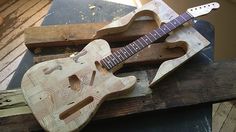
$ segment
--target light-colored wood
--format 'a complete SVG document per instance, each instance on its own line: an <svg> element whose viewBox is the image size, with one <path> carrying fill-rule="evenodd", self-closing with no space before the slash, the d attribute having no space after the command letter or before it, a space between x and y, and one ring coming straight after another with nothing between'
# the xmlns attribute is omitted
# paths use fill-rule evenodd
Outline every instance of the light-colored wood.
<svg viewBox="0 0 236 132"><path fill-rule="evenodd" d="M235 89L230 86L236 86L234 81L236 77L234 76L236 72L236 60L232 60L227 62L215 62L212 64L207 65L199 64L189 64L191 65L182 76L187 80L170 80L166 82L158 87L159 89L155 90L150 96L145 96L134 98L125 99L108 102L102 105L98 112L93 119L100 119L109 118L127 115L137 113L172 108L176 108L176 107L193 105L205 103L216 102L234 99L236 97L236 93ZM9 114L6 115L10 116L5 118L0 118L0 122L4 122L3 126L0 126L0 129L3 128L15 126L22 126L21 120L25 120L24 125L28 128L36 127L37 123L33 115L29 114L21 114L19 113L17 117ZM2 108L0 103L0 108L3 112L8 113L8 107ZM17 104L9 106L13 112L13 107L18 109ZM160 93L167 93L162 95L160 99ZM7 97L7 93L3 96ZM215 81L216 79L221 81ZM194 87L190 87L194 84ZM212 91L216 87L218 88ZM207 92L201 92L203 91L209 91ZM26 113L23 110L22 113ZM19 88L19 93L21 90ZM196 82L195 80L199 80ZM190 73L192 74L185 74ZM204 85L204 87L201 86Z"/></svg>
<svg viewBox="0 0 236 132"><path fill-rule="evenodd" d="M50 6L51 5L46 5L45 7L34 15L23 24L19 26L19 27L9 34L2 39L0 45L0 49L1 49L6 46L6 45L12 41L17 37L19 36L19 34L23 33L24 29L29 28L27 27L31 26L43 17L45 16Z"/></svg>
<svg viewBox="0 0 236 132"><path fill-rule="evenodd" d="M27 105L27 104L21 91L22 90L8 90L6 91L1 91L0 94L0 101L1 105L0 106L0 117L14 116L15 115L31 113L31 111Z"/></svg>
<svg viewBox="0 0 236 132"><path fill-rule="evenodd" d="M15 21L14 25L12 25L6 24L1 27L1 32L0 30L1 35L0 39L4 38L4 37L10 33L22 24L36 13L39 11L51 1L49 0L44 0L39 2L39 0L32 0L28 2L23 6L21 7L17 10L15 11L17 12L10 15L9 14L9 18L6 20L9 24L12 19L16 19L13 21Z"/></svg>
<svg viewBox="0 0 236 132"><path fill-rule="evenodd" d="M15 72L14 72L9 75L8 76L8 77L3 80L5 81L2 81L0 86L0 90L6 90L10 82L13 77Z"/></svg>
<svg viewBox="0 0 236 132"><path fill-rule="evenodd" d="M60 25L52 25L39 27L35 27L27 28L24 33L25 35L25 41L26 45L29 49L33 48L44 47L65 46L72 45L81 46L86 44L90 42L95 39L93 36L97 30L98 30L109 23L106 22L102 22L104 23L87 23ZM102 37L102 39L104 39L109 42L127 41L134 40L134 39L146 34L150 31L154 29L156 27L156 23L154 21L150 20L146 20L144 21L135 21L127 31L118 34L110 35Z"/></svg>
<svg viewBox="0 0 236 132"><path fill-rule="evenodd" d="M89 44L78 54L71 58L59 59L40 63L34 66L27 71L23 78L21 87L27 102L34 114L36 118L44 129L51 131L71 131L76 129L80 129L89 121L105 98L119 95L122 91L123 94L131 90L137 80L134 76L122 77L123 78L116 77L111 73L102 68L100 64L95 62L111 54L110 48L107 42L103 40L95 40Z"/></svg>
<svg viewBox="0 0 236 132"><path fill-rule="evenodd" d="M166 61L161 64L153 80L151 81L150 86L154 85L156 83L163 77L186 61L201 50L210 44L210 42L206 39L198 32L192 27L188 24L186 24L182 27L177 29L171 33L169 37L167 37L166 42L168 42L172 43L182 41L186 42L188 46L187 51L185 55L179 58L171 60ZM146 4L141 8L137 9L136 10L117 20L109 24L101 29L96 33L95 37L99 37L110 34L122 32L128 29L128 28L135 19L141 16L147 15L152 17L155 19L159 26L163 23L166 23L175 18L179 15L171 9L166 3L161 0L156 0L150 2Z"/></svg>
<svg viewBox="0 0 236 132"><path fill-rule="evenodd" d="M21 61L24 56L25 52L23 53L14 60L16 61L14 61L7 66L2 70L0 72L0 82L1 84L4 80L6 78L12 73L16 70Z"/></svg>
<svg viewBox="0 0 236 132"><path fill-rule="evenodd" d="M7 0L6 4L5 2L4 5L3 4L0 8L0 13L3 13L1 12L10 6L15 2L18 0Z"/></svg>
<svg viewBox="0 0 236 132"><path fill-rule="evenodd" d="M213 117L212 128L213 128L212 131L215 132L220 132L222 125L225 121L229 113L233 106L230 102L223 102L225 103L221 103L218 109Z"/></svg>
<svg viewBox="0 0 236 132"><path fill-rule="evenodd" d="M36 118L44 129L51 131L71 131L76 129L80 129L89 121L96 111L99 106L105 99L108 95L112 96L117 95L112 93L124 94L123 91L127 91L135 84L136 78L131 76L130 77L120 78L115 77L111 72L105 70L97 61L111 54L109 46L107 42L101 39L90 42L81 52L70 58L60 59L44 62L36 65L26 72L23 78L21 87L27 102ZM110 24L97 32L95 37L125 31L130 25L136 17L147 15L153 16L159 25L164 22L168 22L170 20L175 18L178 15L162 1L160 0L155 2L151 2L144 6ZM181 41L185 41L188 45L187 51L187 55L185 55L175 62L167 63L163 63L158 71L162 70L162 73L158 72L156 77L154 79L154 83L170 71L172 70L188 59L193 55L209 44L210 43L195 30L188 25L172 33L167 39L167 41L172 43ZM166 68L162 68L164 64ZM194 38L191 36L197 36Z"/></svg>
<svg viewBox="0 0 236 132"><path fill-rule="evenodd" d="M5 75L4 76L5 79L1 78L0 88L1 90L5 90L8 86L8 85L11 81L16 69L17 69L17 64L19 64L20 60L16 58L23 54L23 52L27 49L25 46L24 41L24 37L22 33L23 32L18 32L17 37L12 41L6 45L2 50L1 48L0 57L0 61L1 59L0 66L1 67L0 72L2 72L4 71L8 73ZM42 18L39 14L39 18L39 20L35 18L36 19L28 19L29 20L33 23L35 23L32 26L40 26L46 15L47 11L45 8L40 9L46 11L43 11L44 15ZM36 5L37 8L42 8L39 6L48 1L48 0L44 1L46 2L41 2L32 7L33 9ZM31 1L30 1L25 4L32 4ZM50 2L46 5L50 6ZM26 24L25 27L30 26ZM14 28L11 29L18 30L18 28L14 29ZM20 8L16 10L17 11L19 11ZM36 15L39 13L34 12L37 13L33 15ZM17 33L17 32L12 31L15 33ZM26 20L28 20L27 19L23 19ZM22 28L21 26L20 28ZM2 40L1 41L2 43ZM9 71L11 72L8 72Z"/></svg>
<svg viewBox="0 0 236 132"><path fill-rule="evenodd" d="M198 17L209 13L211 10L218 9L220 6L221 5L217 2L213 2L203 5L192 8L189 8L187 11L188 13L194 17Z"/></svg>
<svg viewBox="0 0 236 132"><path fill-rule="evenodd" d="M24 52L25 52L27 48L26 47L24 44L21 44L20 46L15 49L11 52L7 54L7 56L0 61L0 71L1 71L8 65L12 62L19 56Z"/></svg>
<svg viewBox="0 0 236 132"><path fill-rule="evenodd" d="M6 58L7 54L14 50L14 49L20 45L24 42L24 35L22 34L20 35L13 40L13 41L9 43L2 49L1 48L0 56L0 60L2 60L5 56Z"/></svg>
<svg viewBox="0 0 236 132"><path fill-rule="evenodd" d="M236 117L235 119L236 115L236 108L235 104L234 104L227 117L227 118L224 123L220 131L223 132L235 132L236 130Z"/></svg>
<svg viewBox="0 0 236 132"><path fill-rule="evenodd" d="M2 12L1 13L1 14L3 17L4 18L8 16L8 15L12 13L16 10L21 6L27 2L29 0L19 0L13 4L9 7L7 8Z"/></svg>
<svg viewBox="0 0 236 132"><path fill-rule="evenodd" d="M215 103L217 104L213 104L212 117L214 116L220 105L220 103Z"/></svg>

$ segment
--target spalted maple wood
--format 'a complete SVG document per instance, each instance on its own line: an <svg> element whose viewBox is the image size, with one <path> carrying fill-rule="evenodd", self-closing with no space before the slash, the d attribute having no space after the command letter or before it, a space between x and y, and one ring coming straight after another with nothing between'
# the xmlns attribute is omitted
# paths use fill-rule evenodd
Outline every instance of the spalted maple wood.
<svg viewBox="0 0 236 132"><path fill-rule="evenodd" d="M77 129L81 129L90 120L97 110L100 105L106 98L118 96L120 93L124 94L132 89L137 79L133 76L124 77L120 78L115 76L102 67L97 61L111 54L110 48L107 42L101 39L99 40L94 40L89 44L80 52L73 57L48 61L37 64L28 70L23 77L21 86L26 100L36 118L44 129L50 131L71 131Z"/></svg>

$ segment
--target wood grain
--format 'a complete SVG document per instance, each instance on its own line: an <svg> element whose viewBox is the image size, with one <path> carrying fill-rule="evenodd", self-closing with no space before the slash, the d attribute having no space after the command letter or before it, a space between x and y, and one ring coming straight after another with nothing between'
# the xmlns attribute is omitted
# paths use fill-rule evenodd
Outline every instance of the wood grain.
<svg viewBox="0 0 236 132"><path fill-rule="evenodd" d="M86 24L82 24L60 25L48 26L27 28L25 31L25 38L26 46L30 49L40 47L65 46L74 45L80 46L83 45L83 46L93 40L94 40L94 36L97 30L98 30L108 24L109 23L87 23ZM157 27L157 25L155 21L147 20L145 21L135 21L131 27L127 31L123 33L110 36L107 36L101 37L109 42L111 42L133 40L147 33Z"/></svg>
<svg viewBox="0 0 236 132"><path fill-rule="evenodd" d="M39 11L45 6L48 4L49 4L50 0L38 1L40 0L32 0L28 2L23 6L18 9L17 9L15 13L10 15L9 17L5 19L5 23L4 25L0 27L0 39L4 38L4 37L10 33L22 24Z"/></svg>
<svg viewBox="0 0 236 132"><path fill-rule="evenodd" d="M11 33L11 34L6 35L1 41L0 45L0 49L2 49L6 46L17 37L20 36L21 33L23 33L24 29L28 28L28 27L33 25L36 22L46 15L47 12L50 6L51 5L46 5L43 9L38 12L24 23L24 24L21 25L12 32Z"/></svg>
<svg viewBox="0 0 236 132"><path fill-rule="evenodd" d="M18 1L14 3L3 11L1 13L2 17L4 18L15 11L16 10L21 6L27 2L29 0L18 0Z"/></svg>
<svg viewBox="0 0 236 132"><path fill-rule="evenodd" d="M188 46L186 44L182 42L177 42L179 43L159 43L153 44L148 47L147 47L127 60L125 62L124 66L130 66L151 64L155 64L160 63L166 60L177 58L183 56L185 53L185 49L184 51L183 45L184 45ZM34 57L34 63L37 63L54 59L61 58L69 57L72 53L64 53L66 54L48 55L42 55ZM115 51L119 49L120 48L113 48L112 51ZM175 45L175 47L170 46L172 45Z"/></svg>
<svg viewBox="0 0 236 132"><path fill-rule="evenodd" d="M235 85L236 75L236 60L217 62L210 64L195 64L190 62L185 65L177 70L167 78L163 80L158 83L158 88L153 90L152 95L148 96L125 99L122 99L104 102L97 113L94 117L93 120L103 119L108 118L122 116L137 113L151 111L156 110L173 108L183 106L196 105L196 104L217 102L234 99L236 98L236 90ZM19 114L17 115L10 115L9 113L7 117L0 118L1 124L0 128L3 129L9 128L10 129L20 128L31 129L41 129L39 125L32 114ZM8 111L9 107L0 107L0 111ZM15 105L11 105L11 108L17 108L18 101ZM22 120L24 120L24 126L21 125ZM8 99L6 93L4 96ZM17 92L21 92L20 88ZM27 111L20 111L23 113ZM23 98L22 94L20 98ZM175 94L178 93L178 96Z"/></svg>
<svg viewBox="0 0 236 132"><path fill-rule="evenodd" d="M113 98L117 96L125 95L133 89L136 82L136 77L133 76L119 77L114 76L113 73L108 71L101 66L97 61L111 54L110 47L107 42L101 39L99 39L91 42L80 52L72 57L47 61L37 64L32 67L25 73L21 84L21 88L24 94L25 99L33 112L36 118L43 128L48 131L66 131L81 130L90 120L96 112L103 101L109 98Z"/></svg>

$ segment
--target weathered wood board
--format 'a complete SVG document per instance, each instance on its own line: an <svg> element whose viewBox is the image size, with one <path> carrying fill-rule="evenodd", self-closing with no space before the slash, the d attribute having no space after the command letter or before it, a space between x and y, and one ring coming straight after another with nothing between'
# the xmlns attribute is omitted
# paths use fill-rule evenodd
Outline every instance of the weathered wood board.
<svg viewBox="0 0 236 132"><path fill-rule="evenodd" d="M185 55L175 59L169 60L166 61L161 64L155 76L152 81L151 80L150 86L154 85L156 83L170 72L172 71L189 59L194 55L204 48L210 44L210 42L205 38L189 24L186 24L181 27L171 32L167 38L164 40L167 42L173 43L183 41L181 42L186 42L187 46L186 45L186 50L187 50ZM166 23L178 17L178 14L169 7L164 1L160 0L156 0L154 1L148 2L148 3L128 14L122 17L115 21L114 21L97 31L95 36L98 38L108 35L122 32L127 30L134 20L140 17L145 16L151 16L155 20L159 27L160 27L161 24Z"/></svg>
<svg viewBox="0 0 236 132"><path fill-rule="evenodd" d="M153 93L149 96L146 96L126 99L122 99L104 102L93 119L94 120L114 117L149 111L172 108L182 106L186 106L204 103L210 103L223 101L227 100L231 100L236 98L236 60L231 60L229 61L217 62L210 64L199 64L189 63L178 69L172 74L169 75L169 77L158 83L158 89L153 89ZM15 130L19 129L26 130L36 130L41 128L31 113L29 108L25 102L24 98L20 89L15 91L9 91L1 92L1 98L0 113L2 118L0 118L1 125L0 128L3 129ZM153 71L151 69L148 74ZM22 121L24 121L24 125L22 125ZM178 96L175 94L178 93Z"/></svg>
<svg viewBox="0 0 236 132"><path fill-rule="evenodd" d="M54 46L63 46L58 42L68 41L72 43L75 39L77 41L77 45L82 46L81 44L85 44L92 40L96 38L102 38L106 37L112 40L117 41L117 39L124 41L124 40L128 40L134 36L128 29L132 29L131 32L135 33L136 37L141 35L139 34L144 32L139 32L137 27L145 27L136 25L136 28L130 28L134 20L142 16L149 16L154 18L156 23L157 27L164 23L165 23L177 17L179 15L171 9L166 3L161 0L157 0L149 2L142 7L126 15L98 30L90 30L87 35L84 33L86 36L81 35L83 33L76 30L74 34L73 30L76 25L69 27L57 27L56 30L52 30L53 26L51 29L47 29L49 33L53 32L52 35L58 35L60 39L53 37L49 39L51 40L46 39L46 43L42 43L42 38L45 38L39 35L52 36L42 32L47 28L37 29L38 32L33 33L34 29L30 29L25 32L26 45L28 48L48 46L47 47L53 46L53 43L58 43ZM170 33L170 35L166 38L166 42L174 43L179 42L185 42L187 46L185 46L186 54L178 58L172 60L168 60L162 63L159 68L154 78L149 85L153 85L157 82L164 76L165 76L171 71L175 69L201 50L210 44L208 40L207 40L190 25L185 23L185 25ZM102 25L93 25L92 29L96 29L96 27L100 27ZM108 37L112 34L115 34L116 37ZM140 31L148 32L145 28ZM58 34L59 29L64 32ZM86 29L91 28L87 24L88 28L85 25ZM66 29L66 33L61 29ZM84 31L85 29L81 28L81 31ZM126 34L124 38L122 34ZM129 32L123 32L127 30ZM67 44L63 44L64 46ZM147 30L151 31L150 29Z"/></svg>
<svg viewBox="0 0 236 132"><path fill-rule="evenodd" d="M52 26L32 27L26 29L24 33L25 35L25 44L29 49L41 47L63 46L75 45L78 46L83 46L92 41L95 34L97 30L98 30L108 24L109 23L88 23L84 24L83 23L79 24L57 25ZM147 33L157 27L157 24L152 20L145 20L141 21L135 21L126 32L121 33L113 35L109 35L102 37L104 39L108 41L108 42L127 41L133 40Z"/></svg>
<svg viewBox="0 0 236 132"><path fill-rule="evenodd" d="M209 42L203 37L194 29L188 24L187 24L171 33L169 37L167 37L166 41L171 43L184 42L188 45L184 47L186 51L187 49L187 53L181 57L173 60L162 63L154 78L154 79L151 83L152 86L164 76L171 71L190 58L195 54L208 45L209 45ZM113 31L116 31L121 32L125 30L135 18L141 14L151 15L155 18L156 22L160 22L157 24L160 25L160 24L171 20L177 16L177 14L168 7L163 1L159 0L158 2L158 0L154 2L151 2L141 8L134 11L114 22L106 26L97 32L96 37L101 38L100 34L102 36L113 33L118 33ZM51 121L48 125L47 123L45 124L49 126L49 129L54 130L53 126L57 125L61 127L66 129L67 126L63 127L63 122L57 123L53 125L52 126ZM41 124L41 125L45 125L42 118L47 117L45 116L37 115L40 113L34 113ZM32 107L34 101L27 98L27 100L31 106L31 107L35 112L36 110L37 109ZM23 88L25 89L26 84L29 84L25 81L21 84L23 84ZM28 97L28 95L31 96L31 92L24 91ZM74 125L70 124L73 126L73 130L79 126ZM66 42L67 40L67 36L63 38L65 38ZM45 107L39 106L40 108L44 108ZM70 33L69 37L74 35L72 35ZM172 16L167 18L166 16ZM119 30L114 30L114 29L118 29ZM80 42L83 43L87 43L85 42ZM161 13L164 12L163 14ZM28 79L31 80L33 79ZM52 116L54 115L49 115ZM72 117L75 118L77 117Z"/></svg>
<svg viewBox="0 0 236 132"><path fill-rule="evenodd" d="M130 58L125 61L124 66L147 65L145 64L152 63L150 64L160 63L166 60L168 60L181 57L182 56L186 53L185 48L182 47L188 46L183 42L179 42L177 43L156 43L149 46L144 49ZM34 59L34 63L38 63L54 59L63 58L69 57L72 53L63 53L65 54L47 55L43 55L35 56ZM117 50L120 48L112 48L112 52Z"/></svg>

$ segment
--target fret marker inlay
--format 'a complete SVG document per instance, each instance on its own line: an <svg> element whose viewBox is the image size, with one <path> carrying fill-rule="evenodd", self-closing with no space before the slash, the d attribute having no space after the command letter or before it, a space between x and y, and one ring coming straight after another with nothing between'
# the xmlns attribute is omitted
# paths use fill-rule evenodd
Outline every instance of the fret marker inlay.
<svg viewBox="0 0 236 132"><path fill-rule="evenodd" d="M148 33L148 34L141 37L135 41L122 48L121 48L110 55L101 60L102 65L106 67L109 70L113 68L115 66L124 61L136 53L148 46L153 42L169 33L170 32L174 29L178 27L192 18L193 17L186 13L184 13L176 18L156 29L151 32Z"/></svg>

